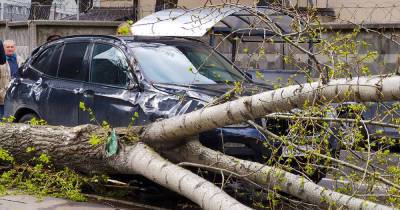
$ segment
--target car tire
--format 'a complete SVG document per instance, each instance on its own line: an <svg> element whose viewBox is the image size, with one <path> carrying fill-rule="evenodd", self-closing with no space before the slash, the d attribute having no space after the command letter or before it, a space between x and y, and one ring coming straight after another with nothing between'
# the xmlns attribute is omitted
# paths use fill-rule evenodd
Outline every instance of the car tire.
<svg viewBox="0 0 400 210"><path fill-rule="evenodd" d="M32 113L30 113L23 115L18 121L18 123L28 123L33 119L35 118L38 119L38 116L36 114Z"/></svg>

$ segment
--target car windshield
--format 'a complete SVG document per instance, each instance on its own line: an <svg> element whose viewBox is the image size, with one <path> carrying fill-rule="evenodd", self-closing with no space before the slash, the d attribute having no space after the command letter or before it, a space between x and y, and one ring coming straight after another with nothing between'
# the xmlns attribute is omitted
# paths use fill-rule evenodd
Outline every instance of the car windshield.
<svg viewBox="0 0 400 210"><path fill-rule="evenodd" d="M197 45L168 45L160 43L130 43L130 46L145 76L153 82L156 83L179 84L183 85L200 84L212 84L232 82L245 80L245 77L229 62L219 54L203 46Z"/></svg>

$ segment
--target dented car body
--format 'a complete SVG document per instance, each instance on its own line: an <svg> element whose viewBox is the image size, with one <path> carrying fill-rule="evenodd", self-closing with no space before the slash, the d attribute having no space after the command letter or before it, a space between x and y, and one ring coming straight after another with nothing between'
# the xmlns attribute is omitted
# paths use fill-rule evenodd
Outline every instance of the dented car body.
<svg viewBox="0 0 400 210"><path fill-rule="evenodd" d="M144 125L157 120L187 113L200 108L233 88L235 82L241 82L245 86L246 94L253 94L261 90L269 89L269 87L256 85L247 75L238 69L224 57L202 42L177 38L149 38L127 37L123 38L108 36L78 36L63 38L44 45L37 49L24 65L20 68L21 78L13 80L6 95L5 116L14 116L18 122L27 121L33 117L42 118L52 125L74 126L82 124L107 122L114 127L133 125ZM222 150L232 155L243 156L253 159L261 160L263 156L268 155L269 151L266 147L261 146L265 139L257 130L247 125L235 125L200 134L200 138L205 145ZM83 103L87 110L81 109Z"/></svg>

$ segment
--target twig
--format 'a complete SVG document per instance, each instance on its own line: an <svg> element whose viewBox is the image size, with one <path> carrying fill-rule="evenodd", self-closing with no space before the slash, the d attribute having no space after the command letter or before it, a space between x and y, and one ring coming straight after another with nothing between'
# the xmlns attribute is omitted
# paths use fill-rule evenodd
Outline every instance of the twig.
<svg viewBox="0 0 400 210"><path fill-rule="evenodd" d="M265 116L267 118L272 118L291 119L296 119L313 120L322 121L341 122L345 122L360 123L374 125L385 127L400 128L400 125L396 124L380 122L372 120L363 120L361 119L359 120L347 118L339 118L319 117L308 117L296 116L292 116L280 114L270 114Z"/></svg>
<svg viewBox="0 0 400 210"><path fill-rule="evenodd" d="M0 199L1 200L12 202L20 203L27 204L26 202L13 200L1 198Z"/></svg>
<svg viewBox="0 0 400 210"><path fill-rule="evenodd" d="M237 173L224 169L216 167L200 164L188 162L182 162L176 165L181 166L185 166L192 167L203 168L223 173L227 173L234 176L238 178L244 179L244 180L261 189L267 190L267 191L271 192L271 190L263 186L262 186L247 178L248 174L246 175L241 175ZM289 202L291 202L305 204L307 205L316 207L316 205L311 204L302 202L302 201L293 200L283 196L280 196L280 198Z"/></svg>
<svg viewBox="0 0 400 210"><path fill-rule="evenodd" d="M296 148L298 150L302 152L318 156L324 158L342 165L353 169L361 172L365 172L365 173L390 186L394 187L399 190L400 190L400 185L394 183L389 180L374 173L367 171L362 168L357 166L338 159L330 157L326 155L318 153L314 153L311 151L303 149L299 147L295 144L291 142L285 141L282 138L268 130L260 126L255 123L250 124L265 133L265 134L270 136L282 142L290 144Z"/></svg>
<svg viewBox="0 0 400 210"><path fill-rule="evenodd" d="M235 96L231 94L234 94L236 89L234 88L233 88L231 89L222 95L212 101L203 107L204 108L210 107L216 105L220 103L225 102L231 98L232 98Z"/></svg>
<svg viewBox="0 0 400 210"><path fill-rule="evenodd" d="M124 182L118 181L119 180L108 179L107 181L114 184L126 186L129 186L129 184Z"/></svg>
<svg viewBox="0 0 400 210"><path fill-rule="evenodd" d="M102 186L110 188L126 189L133 190L138 190L142 189L142 188L134 186L130 186L114 185L100 185Z"/></svg>
<svg viewBox="0 0 400 210"><path fill-rule="evenodd" d="M119 203L120 204L127 205L144 208L158 210L167 210L169 209L154 206L150 205L143 204L130 201L128 201L112 198L97 195L89 194L83 194L84 196L95 199L100 200L111 202Z"/></svg>

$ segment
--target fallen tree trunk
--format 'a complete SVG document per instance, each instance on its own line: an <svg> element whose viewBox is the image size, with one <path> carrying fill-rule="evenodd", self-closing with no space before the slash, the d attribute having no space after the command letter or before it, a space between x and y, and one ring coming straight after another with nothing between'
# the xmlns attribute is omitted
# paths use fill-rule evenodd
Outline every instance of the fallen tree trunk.
<svg viewBox="0 0 400 210"><path fill-rule="evenodd" d="M155 146L161 146L165 147L175 145L180 142L186 137L192 136L202 132L228 125L239 123L269 114L275 112L284 112L296 108L301 108L306 101L314 101L318 103L327 102L338 102L351 101L362 102L400 100L400 76L372 76L370 77L359 77L352 79L344 79L332 80L328 84L324 85L319 82L309 83L291 86L261 93L256 95L240 98L236 100L198 110L184 115L177 116L150 124L141 135L141 140ZM163 142L158 145L157 142Z"/></svg>
<svg viewBox="0 0 400 210"><path fill-rule="evenodd" d="M100 127L88 125L71 128L50 126L33 126L22 124L0 124L0 147L8 151L20 160L28 160L33 154L25 152L28 147L34 147L36 152L48 154L55 166L72 168L82 172L91 173L95 172L113 174L117 173L130 174L139 174L151 180L192 200L204 209L248 209L213 184L187 170L173 164L166 160L144 143L126 141L129 137L125 129L119 129L120 148L117 154L111 157L107 157L104 145L94 146L89 143L90 137L94 135L101 137L105 134ZM167 153L169 158L176 160L212 165L240 174L248 174L248 178L261 185L271 188L275 186L280 186L281 190L301 199L322 206L327 204L323 201L338 203L351 209L369 209L377 207L384 209L388 207L369 202L325 189L296 175L254 162L246 161L227 156L191 142L177 149Z"/></svg>
<svg viewBox="0 0 400 210"><path fill-rule="evenodd" d="M333 207L357 210L390 209L395 209L393 208L378 204L330 190L318 185L311 181L307 180L303 177L287 172L283 170L258 163L244 160L229 156L202 146L197 140L193 140L170 152L166 152L166 155L178 162L189 162L226 170L239 175L269 189L276 189L294 196L304 201L323 207Z"/></svg>
<svg viewBox="0 0 400 210"><path fill-rule="evenodd" d="M27 153L26 150L29 146L35 148L36 153L44 153L50 156L54 165L60 167L67 167L87 173L103 173L114 174L118 173L131 174L139 174L157 183L186 197L194 202L204 209L250 209L240 203L210 182L194 174L190 171L175 165L166 160L146 145L140 142L134 143L121 143L119 151L115 156L107 157L104 144L95 147L88 142L92 135L96 135L101 138L104 133L100 127L90 125L80 126L72 128L49 126L31 126L23 124L0 124L0 148L7 150L20 161L28 160L32 157L32 153ZM125 136L121 136L122 141Z"/></svg>
<svg viewBox="0 0 400 210"><path fill-rule="evenodd" d="M237 201L213 184L206 180L194 174L190 171L182 168L164 159L153 150L141 142L136 145L123 148L116 157L113 158L108 164L114 167L119 173L130 174L139 174L163 186L184 196L197 204L204 209L224 209L231 210L236 209L241 210L250 209Z"/></svg>

